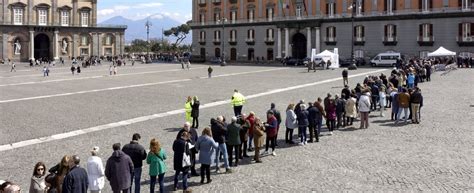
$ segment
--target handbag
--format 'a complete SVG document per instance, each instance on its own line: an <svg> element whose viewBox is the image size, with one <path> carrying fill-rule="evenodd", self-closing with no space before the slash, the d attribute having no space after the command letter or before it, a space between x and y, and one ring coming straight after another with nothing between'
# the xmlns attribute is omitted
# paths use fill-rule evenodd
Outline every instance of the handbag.
<svg viewBox="0 0 474 193"><path fill-rule="evenodd" d="M188 144L186 141L185 150L183 153L182 167L187 167L191 166L191 158L189 154L189 149Z"/></svg>

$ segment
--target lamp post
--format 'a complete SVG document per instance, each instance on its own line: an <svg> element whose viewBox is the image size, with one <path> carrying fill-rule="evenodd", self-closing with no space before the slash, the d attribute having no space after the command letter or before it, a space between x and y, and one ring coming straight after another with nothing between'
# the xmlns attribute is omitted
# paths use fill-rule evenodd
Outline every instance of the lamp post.
<svg viewBox="0 0 474 193"><path fill-rule="evenodd" d="M223 39L222 44L222 49L221 53L222 59L221 66L225 66L226 65L225 56L225 22L227 22L227 18L222 18L222 20L218 20L218 22L221 22L222 26L222 41Z"/></svg>
<svg viewBox="0 0 474 193"><path fill-rule="evenodd" d="M357 69L357 67L355 63L354 48L354 20L356 12L357 6L357 0L352 0L352 3L350 8L352 12L351 17L352 34L351 35L351 64L349 68L350 69Z"/></svg>
<svg viewBox="0 0 474 193"><path fill-rule="evenodd" d="M149 53L150 46L149 37L149 32L150 28L152 25L152 24L147 18L146 24L145 22L145 26L147 31L147 56L145 64L146 63L147 63L150 58Z"/></svg>

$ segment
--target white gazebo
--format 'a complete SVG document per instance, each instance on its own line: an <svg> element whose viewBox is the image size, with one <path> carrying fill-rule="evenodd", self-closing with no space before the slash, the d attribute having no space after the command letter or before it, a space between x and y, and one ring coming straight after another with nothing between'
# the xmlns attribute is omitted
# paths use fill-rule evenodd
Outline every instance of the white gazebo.
<svg viewBox="0 0 474 193"><path fill-rule="evenodd" d="M440 47L435 51L427 54L428 57L434 57L451 56L455 56L456 54L456 52L453 52L444 48L445 47Z"/></svg>
<svg viewBox="0 0 474 193"><path fill-rule="evenodd" d="M314 61L315 56L316 57L320 58L326 63L329 61L331 61L331 66L328 67L331 68L339 68L338 54L332 52L328 50L324 50L324 51L318 54L315 54L315 49L313 49L312 58L311 56L311 61Z"/></svg>

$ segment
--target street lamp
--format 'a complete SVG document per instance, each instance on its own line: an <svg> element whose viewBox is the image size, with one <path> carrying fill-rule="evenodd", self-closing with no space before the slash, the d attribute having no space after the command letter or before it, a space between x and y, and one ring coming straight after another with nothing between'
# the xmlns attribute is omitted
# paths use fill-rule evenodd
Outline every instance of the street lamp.
<svg viewBox="0 0 474 193"><path fill-rule="evenodd" d="M355 63L354 48L354 20L356 12L357 6L357 0L352 0L352 3L350 7L348 8L352 10L351 19L351 24L352 28L351 41L351 62L352 62L350 66L349 65L349 69L357 69L357 67Z"/></svg>
<svg viewBox="0 0 474 193"><path fill-rule="evenodd" d="M218 20L218 22L222 24L222 41L223 39L222 44L222 49L221 53L222 59L221 66L225 66L226 65L225 58L225 22L227 22L227 18L222 18L222 20Z"/></svg>
<svg viewBox="0 0 474 193"><path fill-rule="evenodd" d="M149 55L150 44L149 39L149 32L150 28L152 25L152 24L147 18L146 24L145 22L145 26L147 31L147 56L148 58L146 60L146 64L148 61L150 56Z"/></svg>

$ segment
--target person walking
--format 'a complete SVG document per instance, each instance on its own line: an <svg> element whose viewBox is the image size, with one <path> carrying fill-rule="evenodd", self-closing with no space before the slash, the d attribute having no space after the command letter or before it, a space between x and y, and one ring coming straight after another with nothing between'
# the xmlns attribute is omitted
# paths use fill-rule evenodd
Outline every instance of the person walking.
<svg viewBox="0 0 474 193"><path fill-rule="evenodd" d="M412 123L417 124L419 124L420 120L419 119L420 116L419 115L420 104L422 103L423 97L418 87L415 87L415 90L411 96L410 100L411 102L412 114Z"/></svg>
<svg viewBox="0 0 474 193"><path fill-rule="evenodd" d="M287 108L286 111L286 116L285 123L286 127L285 142L288 144L294 144L293 139L293 133L294 129L298 127L297 116L294 111L295 105L292 103L290 103Z"/></svg>
<svg viewBox="0 0 474 193"><path fill-rule="evenodd" d="M78 165L80 164L80 160L79 156L75 155L74 155L70 161L69 159L69 165L70 169L68 173L64 179L62 190L62 193L87 193L88 187L88 176L86 170Z"/></svg>
<svg viewBox="0 0 474 193"><path fill-rule="evenodd" d="M357 110L356 105L357 100L355 95L350 95L350 98L346 101L345 110L346 122L347 120L346 125L351 125L352 127L354 119L357 117Z"/></svg>
<svg viewBox="0 0 474 193"><path fill-rule="evenodd" d="M343 86L347 86L349 84L348 79L348 72L347 68L343 68L345 69L342 71L343 82Z"/></svg>
<svg viewBox="0 0 474 193"><path fill-rule="evenodd" d="M110 76L113 75L113 67L111 64L109 67L109 74Z"/></svg>
<svg viewBox="0 0 474 193"><path fill-rule="evenodd" d="M227 149L228 155L229 165L237 167L239 162L239 147L241 143L240 136L240 132L242 129L241 125L237 123L237 116L236 118L235 116L231 118L231 122L227 127ZM235 149L235 164L234 166L232 162L233 158L233 153Z"/></svg>
<svg viewBox="0 0 474 193"><path fill-rule="evenodd" d="M199 100L197 96L194 96L193 99L192 106L191 104L192 111L191 109L192 124L192 128L199 128L199 110L200 104Z"/></svg>
<svg viewBox="0 0 474 193"><path fill-rule="evenodd" d="M146 151L143 146L138 142L141 138L140 134L136 133L132 135L132 141L128 144L125 145L121 150L131 158L133 162L133 167L134 165L131 181L131 185L134 181L135 185L135 193L140 193L140 185L141 177L143 162L147 157L147 155Z"/></svg>
<svg viewBox="0 0 474 193"><path fill-rule="evenodd" d="M256 117L255 120L255 126L253 132L253 137L255 149L254 159L256 163L262 163L262 161L260 159L260 149L263 145L263 136L265 133L265 128L260 118Z"/></svg>
<svg viewBox="0 0 474 193"><path fill-rule="evenodd" d="M113 74L116 75L118 70L118 68L115 64L113 67Z"/></svg>
<svg viewBox="0 0 474 193"><path fill-rule="evenodd" d="M306 109L306 105L301 103L300 108L301 109L297 115L298 125L300 136L300 141L299 145L306 145L307 143L307 137L306 130L309 124L308 118L309 114L309 113Z"/></svg>
<svg viewBox="0 0 474 193"><path fill-rule="evenodd" d="M268 150L271 143L272 152L272 156L276 156L275 147L276 145L278 125L278 122L275 116L274 115L273 111L268 111L267 114L267 122L264 124L266 133L266 141L265 150L264 154L268 154Z"/></svg>
<svg viewBox="0 0 474 193"><path fill-rule="evenodd" d="M329 123L328 130L329 128L329 135L333 135L334 128L335 130L336 128L336 118L337 120L336 107L335 100L330 98L329 103L327 110L327 119Z"/></svg>
<svg viewBox="0 0 474 193"><path fill-rule="evenodd" d="M220 169L219 168L219 158L222 153L223 156L224 166L226 170L226 173L231 173L228 157L226 142L227 130L226 125L225 127L223 116L219 116L218 115L217 120L213 119L211 119L211 128L213 135L214 140L219 144L219 151L217 151L215 160L216 164L216 173L219 173Z"/></svg>
<svg viewBox="0 0 474 193"><path fill-rule="evenodd" d="M167 158L166 154L164 150L157 139L153 138L150 142L150 151L147 156L146 163L150 165L149 167L150 185L150 193L155 193L155 187L157 180L157 176L158 178L159 188L159 192L162 193L164 192L164 177L167 170L166 164L165 161Z"/></svg>
<svg viewBox="0 0 474 193"><path fill-rule="evenodd" d="M74 65L72 65L70 69L72 73L73 76L74 74L76 69Z"/></svg>
<svg viewBox="0 0 474 193"><path fill-rule="evenodd" d="M370 97L370 92L366 90L365 90L363 94L360 96L358 104L358 108L360 113L361 120L360 129L365 129L369 127L368 117L370 110L371 106Z"/></svg>
<svg viewBox="0 0 474 193"><path fill-rule="evenodd" d="M80 74L81 72L81 68L82 67L78 66L76 72L77 70L77 74Z"/></svg>
<svg viewBox="0 0 474 193"><path fill-rule="evenodd" d="M211 183L212 181L210 177L210 166L212 162L212 155L217 149L218 151L218 143L216 143L212 137L212 133L211 128L207 127L203 129L202 134L198 139L196 143L196 147L195 147L199 152L199 160L201 164L200 174L201 176L201 184L203 184L206 175L207 183Z"/></svg>
<svg viewBox="0 0 474 193"><path fill-rule="evenodd" d="M186 122L192 122L191 114L192 112L192 98L193 97L189 96L188 95L187 100L185 104L185 118Z"/></svg>
<svg viewBox="0 0 474 193"><path fill-rule="evenodd" d="M12 62L11 65L11 71L9 72L11 72L15 71L16 73L16 66L14 62Z"/></svg>
<svg viewBox="0 0 474 193"><path fill-rule="evenodd" d="M130 193L131 184L132 184L131 180L133 175L134 170L134 166L131 158L125 153L121 150L121 144L116 142L113 146L113 153L108 159L106 163L105 171L105 175L110 184L113 193Z"/></svg>
<svg viewBox="0 0 474 193"><path fill-rule="evenodd" d="M208 78L212 78L212 75L213 69L210 65L208 68Z"/></svg>
<svg viewBox="0 0 474 193"><path fill-rule="evenodd" d="M43 69L43 75L44 77L49 76L49 71L48 67L44 66Z"/></svg>
<svg viewBox="0 0 474 193"><path fill-rule="evenodd" d="M180 173L183 183L183 191L186 192L192 192L190 191L192 190L188 189L188 184L187 182L189 169L191 165L190 156L191 153L190 146L189 142L188 142L190 135L187 131L183 131L181 134L180 138L176 139L173 144L174 157L173 162L175 172L174 181L174 191L178 191L178 181Z"/></svg>
<svg viewBox="0 0 474 193"><path fill-rule="evenodd" d="M398 98L399 108L398 112L397 117L398 118L395 123L397 124L402 118L401 114L404 113L404 122L407 123L407 120L409 116L408 113L409 108L410 96L406 88L402 88L402 92L398 94Z"/></svg>
<svg viewBox="0 0 474 193"><path fill-rule="evenodd" d="M231 103L233 107L234 111L234 116L238 116L242 114L241 112L242 112L243 105L246 101L245 97L236 89L234 89L234 93L231 99Z"/></svg>
<svg viewBox="0 0 474 193"><path fill-rule="evenodd" d="M40 162L36 163L34 168L33 175L31 178L31 180L29 190L30 193L45 193L47 189L46 180L45 182L46 172L46 167L44 163L43 162Z"/></svg>
<svg viewBox="0 0 474 193"><path fill-rule="evenodd" d="M103 188L104 188L105 182L105 174L104 167L102 161L102 160L98 155L99 151L99 147L96 146L92 148L91 153L91 157L88 158L87 165L88 181L89 185L89 189L91 193L100 193Z"/></svg>

